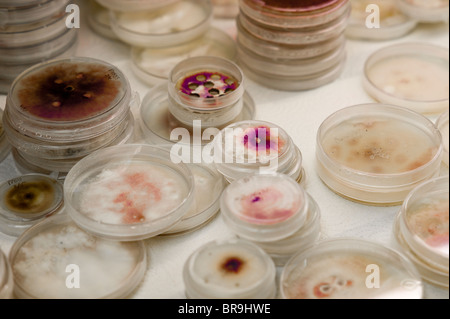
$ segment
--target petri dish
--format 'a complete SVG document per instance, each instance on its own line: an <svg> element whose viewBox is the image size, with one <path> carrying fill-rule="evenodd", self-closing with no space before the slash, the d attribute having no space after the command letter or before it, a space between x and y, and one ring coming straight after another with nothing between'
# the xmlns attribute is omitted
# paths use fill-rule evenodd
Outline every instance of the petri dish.
<svg viewBox="0 0 450 319"><path fill-rule="evenodd" d="M67 32L66 21L68 14L64 13L49 19L45 19L34 23L30 23L14 25L9 25L3 26L0 30L0 48L10 48L27 47L53 40L65 31ZM8 56L2 56L2 62Z"/></svg>
<svg viewBox="0 0 450 319"><path fill-rule="evenodd" d="M294 180L283 174L275 175L264 174L245 177L232 182L224 191L221 197L220 204L223 219L226 225L240 237L250 241L267 242L279 241L293 234L303 227L306 221L309 208L308 198L306 192Z"/></svg>
<svg viewBox="0 0 450 319"><path fill-rule="evenodd" d="M202 127L211 127L216 128L231 122L241 113L244 106L243 96L245 92L245 79L242 70L232 61L218 57L203 56L190 58L183 61L176 65L172 70L169 76L168 90L169 96L169 111L179 122L188 127L193 126L194 120L200 120Z"/></svg>
<svg viewBox="0 0 450 319"><path fill-rule="evenodd" d="M269 28L277 29L295 29L311 27L323 25L343 15L349 9L350 5L348 0L301 1L303 2L268 0L261 1L255 0L240 0L240 6L241 12L256 22L265 25Z"/></svg>
<svg viewBox="0 0 450 319"><path fill-rule="evenodd" d="M43 1L15 2L11 1L5 4L0 3L0 13L1 21L0 25L5 26L5 25L22 24L33 23L38 21L55 17L64 13L67 6L70 2L70 0L41 0Z"/></svg>
<svg viewBox="0 0 450 319"><path fill-rule="evenodd" d="M238 19L236 19L237 29L238 29L237 40L240 45L256 54L267 58L278 59L304 59L311 58L325 54L335 49L344 44L346 39L344 34L326 41L320 42L316 44L304 45L291 45L275 43L257 38L250 34L242 25Z"/></svg>
<svg viewBox="0 0 450 319"><path fill-rule="evenodd" d="M265 252L255 245L247 241L236 239L232 239L224 241L216 241L207 243L196 250L188 259L185 263L183 270L183 278L185 286L186 296L189 299L274 299L276 294L276 286L275 282L276 270L275 266L270 258Z"/></svg>
<svg viewBox="0 0 450 319"><path fill-rule="evenodd" d="M109 9L103 6L95 0L90 0L89 5L89 12L88 19L89 25L94 32L103 37L108 39L117 40L117 36L112 30L111 26Z"/></svg>
<svg viewBox="0 0 450 319"><path fill-rule="evenodd" d="M345 198L365 204L385 206L400 205L412 189L423 182L436 177L439 173L443 154L442 137L435 125L426 117L418 113L402 107L377 104L367 104L348 107L336 112L325 120L320 127L317 136L317 163L316 167L318 174L324 183L335 192Z"/></svg>
<svg viewBox="0 0 450 319"><path fill-rule="evenodd" d="M130 11L134 11L151 10L166 6L180 1L181 0L94 0L101 5L111 10L121 11L126 12Z"/></svg>
<svg viewBox="0 0 450 319"><path fill-rule="evenodd" d="M402 106L424 114L441 113L449 109L449 49L429 44L417 43L404 43L384 47L373 54L366 60L363 82L364 87L369 95L379 102L394 105Z"/></svg>
<svg viewBox="0 0 450 319"><path fill-rule="evenodd" d="M284 267L288 261L292 258L292 256L319 241L321 234L321 214L320 209L316 201L309 195L307 196L308 202L308 213L304 224L298 231L291 235L280 240L267 242L257 241L251 241L264 250L272 259L277 267Z"/></svg>
<svg viewBox="0 0 450 319"><path fill-rule="evenodd" d="M398 3L400 9L407 15L421 22L426 23L431 23L448 22L449 18L449 0L399 0Z"/></svg>
<svg viewBox="0 0 450 319"><path fill-rule="evenodd" d="M439 117L436 123L436 124L438 128L441 133L443 140L443 144L444 152L443 161L448 167L449 163L449 111L446 111L440 116Z"/></svg>
<svg viewBox="0 0 450 319"><path fill-rule="evenodd" d="M204 226L216 216L220 208L220 197L226 185L224 178L212 167L200 164L188 164L188 165L192 172L194 178L195 192L193 205L177 224L163 234L172 236L181 235L194 231Z"/></svg>
<svg viewBox="0 0 450 319"><path fill-rule="evenodd" d="M325 53L325 54L308 58L300 59L276 59L264 57L254 53L243 46L238 39L238 49L239 61L255 70L259 70L263 72L269 73L279 77L287 76L288 77L305 77L319 73L325 72L340 63L347 55L345 43L331 51Z"/></svg>
<svg viewBox="0 0 450 319"><path fill-rule="evenodd" d="M239 13L239 0L212 0L214 17L224 19L234 19Z"/></svg>
<svg viewBox="0 0 450 319"><path fill-rule="evenodd" d="M411 256L423 278L430 283L441 286L448 287L449 283L448 275L449 269L449 179L448 175L425 182L416 188L409 194L401 208L396 223L394 231L398 243L407 256Z"/></svg>
<svg viewBox="0 0 450 319"><path fill-rule="evenodd" d="M9 257L14 278L14 294L21 299L119 299L129 297L141 282L146 272L147 260L146 250L142 241L122 243L93 236L77 226L65 212L46 219L24 232L12 246Z"/></svg>
<svg viewBox="0 0 450 319"><path fill-rule="evenodd" d="M8 114L10 126L21 132L25 135L41 141L66 142L74 142L91 138L103 134L123 121L128 115L132 101L132 94L128 80L122 72L114 66L106 62L91 58L75 57L73 58L52 60L38 64L26 70L13 83L7 98L5 110Z"/></svg>
<svg viewBox="0 0 450 319"><path fill-rule="evenodd" d="M221 130L214 140L214 162L217 169L230 183L245 176L262 173L280 173L288 176L298 182L302 182L305 176L302 164L303 160L302 153L292 140L285 130L275 124L263 121L252 120L248 121L242 121L231 124Z"/></svg>
<svg viewBox="0 0 450 319"><path fill-rule="evenodd" d="M4 110L0 109L0 162L4 160L9 154L11 150L11 145L10 145L5 133L3 126L3 111Z"/></svg>
<svg viewBox="0 0 450 319"><path fill-rule="evenodd" d="M0 232L10 236L18 237L26 230L37 223L48 217L59 213L63 207L63 189L62 184L50 176L39 174L28 174L5 181L0 184Z"/></svg>
<svg viewBox="0 0 450 319"><path fill-rule="evenodd" d="M345 30L348 24L348 20L350 16L351 8L348 6L344 14L340 15L335 19L325 24L317 26L292 30L282 29L269 29L263 24L256 23L244 14L240 14L237 18L239 22L252 36L262 40L278 44L293 45L309 45L327 41L340 36Z"/></svg>
<svg viewBox="0 0 450 319"><path fill-rule="evenodd" d="M325 71L311 75L298 77L284 76L279 76L260 70L256 70L239 60L239 64L247 77L267 88L282 91L305 91L317 89L333 82L340 77L346 64L347 56L345 56L343 60L339 61L336 65Z"/></svg>
<svg viewBox="0 0 450 319"><path fill-rule="evenodd" d="M398 5L398 1L394 0L386 0L375 3L369 0L351 0L352 11L348 26L345 33L347 37L358 40L367 40L382 41L400 38L411 32L418 24L417 20L413 19L402 13ZM375 12L379 12L379 20L369 20L370 28L368 27L367 22L369 17L372 18L372 16ZM375 25L376 21L379 25Z"/></svg>
<svg viewBox="0 0 450 319"><path fill-rule="evenodd" d="M189 42L205 34L210 27L212 16L212 5L209 0L181 0L172 4L159 8L154 9L129 12L119 11L111 11L111 26L113 31L120 40L132 46L154 48L168 47Z"/></svg>
<svg viewBox="0 0 450 319"><path fill-rule="evenodd" d="M419 274L411 261L401 254L394 250L377 243L359 239L342 238L331 240L321 241L294 255L283 269L280 280L280 293L282 299L423 299L423 284Z"/></svg>
<svg viewBox="0 0 450 319"><path fill-rule="evenodd" d="M29 151L18 150L17 148L13 148L13 156L16 164L18 164L21 170L27 172L31 172L35 171L46 174L57 173L64 175L70 171L76 163L93 152L105 148L120 145L129 144L134 142L134 119L131 113L130 113L125 126L119 135L109 142L105 144L97 145L98 148L94 149L92 143L87 145L89 152L82 154L82 151L77 154L85 156L78 157L74 156L76 153L70 151L70 148L65 151L61 151L60 149L53 150L53 154L57 154L61 153L66 155L66 157L58 158L56 155L55 158L47 158L34 155L30 155ZM84 151L85 151L81 148L79 149Z"/></svg>
<svg viewBox="0 0 450 319"><path fill-rule="evenodd" d="M6 256L3 252L4 251L0 250L0 300L11 299L13 299L13 291L14 287L13 278L11 267L8 260Z"/></svg>
<svg viewBox="0 0 450 319"><path fill-rule="evenodd" d="M106 148L95 152L84 158L75 165L66 176L64 184L64 195L67 212L80 227L96 236L121 241L131 241L151 238L164 233L181 220L192 205L194 199L195 187L194 180L191 170L183 163L175 163L174 156L168 150L148 145L130 144Z"/></svg>
<svg viewBox="0 0 450 319"><path fill-rule="evenodd" d="M174 118L169 109L169 97L166 83L156 87L149 91L147 95L145 96L141 105L139 121L141 130L144 138L147 142L159 145L172 147L175 144L190 145L205 145L211 142L216 134L219 132L220 127L213 132L211 128L203 129L204 122L198 123L194 122L194 130L191 122L191 127L182 124ZM246 91L243 96L243 107L241 113L232 121L238 121L252 119L255 117L255 104L253 99ZM189 136L188 140L182 136Z"/></svg>
<svg viewBox="0 0 450 319"><path fill-rule="evenodd" d="M133 64L132 69L137 76L143 81L149 85L160 84L168 80L171 70L179 63L191 57L204 56L218 56L230 60L234 60L236 56L236 46L234 41L228 34L221 30L216 28L210 28L204 35L187 43L164 48L149 48L133 47L131 52Z"/></svg>

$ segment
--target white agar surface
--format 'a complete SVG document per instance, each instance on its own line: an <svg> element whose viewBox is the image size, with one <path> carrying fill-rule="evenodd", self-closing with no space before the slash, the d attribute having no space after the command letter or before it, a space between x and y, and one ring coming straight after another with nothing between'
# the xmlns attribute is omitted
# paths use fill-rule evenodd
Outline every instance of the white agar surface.
<svg viewBox="0 0 450 319"><path fill-rule="evenodd" d="M236 245L222 245L209 247L198 253L195 257L192 270L195 275L203 281L205 285L216 287L220 287L221 289L244 290L259 283L267 272L267 263L259 256L247 248ZM231 259L235 259L242 262L238 271L228 271L224 268L225 263Z"/></svg>
<svg viewBox="0 0 450 319"><path fill-rule="evenodd" d="M81 213L99 222L110 224L128 224L147 223L166 216L179 206L187 197L189 190L181 175L170 169L162 166L143 163L135 163L103 169L103 171L78 189L79 195L79 209Z"/></svg>
<svg viewBox="0 0 450 319"><path fill-rule="evenodd" d="M188 30L198 25L202 21L207 17L205 11L200 4L198 4L193 1L181 1L174 4L157 9L137 12L125 12L119 13L117 20L119 25L124 28L131 31L142 34L162 34L174 33Z"/></svg>
<svg viewBox="0 0 450 319"><path fill-rule="evenodd" d="M403 99L413 101L436 101L449 99L449 67L448 62L444 63L443 60L417 56L412 54L409 56L403 55L384 59L374 64L368 71L368 77L373 84L388 94Z"/></svg>
<svg viewBox="0 0 450 319"><path fill-rule="evenodd" d="M431 138L424 132L411 124L397 120L378 117L367 117L367 119L356 119L343 122L338 126L327 132L322 141L322 145L327 155L339 163L358 171L377 174L394 174L408 172L423 166L430 162L438 151L438 147L433 145Z"/></svg>
<svg viewBox="0 0 450 319"><path fill-rule="evenodd" d="M39 298L56 298L60 299L75 298L102 298L114 292L126 283L136 266L139 252L135 244L126 244L113 241L106 241L88 234L72 224L58 226L41 232L29 240L21 247L16 255L12 264L13 271L16 282L30 295ZM67 289L66 281L70 273L65 271L68 265L77 265L80 271L80 288L74 289Z"/></svg>

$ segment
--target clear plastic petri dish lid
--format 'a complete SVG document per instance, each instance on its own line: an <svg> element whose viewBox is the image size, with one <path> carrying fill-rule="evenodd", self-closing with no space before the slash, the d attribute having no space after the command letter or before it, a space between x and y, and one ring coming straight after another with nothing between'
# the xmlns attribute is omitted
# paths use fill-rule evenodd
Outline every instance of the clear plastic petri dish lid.
<svg viewBox="0 0 450 319"><path fill-rule="evenodd" d="M276 292L276 286L275 282L276 270L274 263L266 253L257 246L245 240L233 239L210 242L202 246L192 253L184 265L183 272L183 279L187 298L192 299L271 299L275 298Z"/></svg>
<svg viewBox="0 0 450 319"><path fill-rule="evenodd" d="M291 45L309 45L327 41L340 36L345 30L347 26L351 11L351 7L348 7L345 13L333 20L323 25L312 27L288 30L284 29L270 29L263 25L251 20L249 17L242 13L238 17L239 23L253 36L261 40L278 44Z"/></svg>
<svg viewBox="0 0 450 319"><path fill-rule="evenodd" d="M108 9L113 10L127 12L134 11L151 10L166 6L178 2L182 0L92 0L97 2L101 5Z"/></svg>
<svg viewBox="0 0 450 319"><path fill-rule="evenodd" d="M232 19L236 17L239 13L239 0L212 0L213 8L213 13L216 18L223 19Z"/></svg>
<svg viewBox="0 0 450 319"><path fill-rule="evenodd" d="M8 114L5 115L5 130L11 145L20 151L32 158L33 157L50 160L64 160L77 159L88 155L94 151L105 147L113 143L122 136L126 130L129 135L129 131L133 129L134 123L134 118L130 111L129 116L113 128L108 132L99 136L81 141L60 143L56 143L49 141L42 141L24 136L13 128L8 120Z"/></svg>
<svg viewBox="0 0 450 319"><path fill-rule="evenodd" d="M338 111L330 116L323 122L318 131L316 155L317 159L316 169L323 182L332 190L345 198L366 204L383 206L400 205L411 191L417 186L423 182L436 177L439 173L443 154L442 137L435 125L426 117L416 112L397 106L377 104L367 104L348 107Z"/></svg>
<svg viewBox="0 0 450 319"><path fill-rule="evenodd" d="M17 2L17 6L15 5L12 6L7 3L3 6L0 2L0 27L5 25L20 24L32 23L57 16L63 13L70 2L70 0L44 0L42 1L28 1L27 3L23 2Z"/></svg>
<svg viewBox="0 0 450 319"><path fill-rule="evenodd" d="M0 231L8 235L18 237L27 229L42 220L61 211L63 204L63 188L61 184L51 176L39 174L28 174L5 181L0 184Z"/></svg>
<svg viewBox="0 0 450 319"><path fill-rule="evenodd" d="M109 9L101 5L95 0L89 0L89 11L88 19L89 25L93 31L103 37L114 40L117 40L117 36L115 34L112 30L111 26Z"/></svg>
<svg viewBox="0 0 450 319"><path fill-rule="evenodd" d="M78 33L76 29L70 29L63 27L62 33L58 34L53 38L47 40L33 45L17 47L0 47L0 64L14 65L18 65L35 62L35 64L52 59L55 56L71 47L73 43L77 40Z"/></svg>
<svg viewBox="0 0 450 319"><path fill-rule="evenodd" d="M304 59L319 56L329 52L344 44L346 39L344 34L329 40L309 45L292 45L273 43L269 41L263 40L255 37L246 30L241 24L239 19L236 19L237 29L238 29L237 38L241 46L257 54L268 58L277 59Z"/></svg>
<svg viewBox="0 0 450 319"><path fill-rule="evenodd" d="M11 299L13 298L13 292L14 286L12 270L8 260L6 256L0 248L0 300Z"/></svg>
<svg viewBox="0 0 450 319"><path fill-rule="evenodd" d="M439 130L440 131L443 138L443 144L444 152L443 161L448 167L449 163L449 111L447 111L440 115L436 123L436 125Z"/></svg>
<svg viewBox="0 0 450 319"><path fill-rule="evenodd" d="M143 137L147 142L171 148L175 144L189 147L199 145L208 145L214 138L215 134L210 134L212 129L202 127L202 123L195 124L189 128L175 119L169 110L169 100L167 84L162 84L150 90L143 100L140 109L139 123ZM241 112L233 121L253 120L255 116L255 104L253 98L245 91L243 98L243 107ZM204 132L209 129L209 133ZM218 133L219 127L215 133Z"/></svg>
<svg viewBox="0 0 450 319"><path fill-rule="evenodd" d="M318 56L302 59L275 59L266 57L256 54L245 48L238 39L238 50L239 60L246 65L250 66L255 70L259 70L279 76L297 77L313 75L319 73L324 72L335 66L347 56L345 42L341 45L333 50Z"/></svg>
<svg viewBox="0 0 450 319"><path fill-rule="evenodd" d="M346 64L347 56L336 65L325 71L308 76L293 77L285 76L279 76L266 72L267 71L256 70L239 60L239 64L248 78L249 78L265 87L282 91L304 91L316 89L331 83L340 77Z"/></svg>
<svg viewBox="0 0 450 319"><path fill-rule="evenodd" d="M64 12L59 15L52 18L43 20L33 23L14 25L8 25L0 28L0 48L14 48L26 46L27 47L48 41L53 39L62 33L67 30L66 21L68 14ZM8 57L2 57L3 60Z"/></svg>
<svg viewBox="0 0 450 319"><path fill-rule="evenodd" d="M4 160L7 157L11 150L11 146L8 140L3 127L3 111L4 110L0 109L0 162Z"/></svg>
<svg viewBox="0 0 450 319"><path fill-rule="evenodd" d="M422 256L417 255L409 246L405 239L404 239L400 230L400 222L401 214L399 213L395 221L394 226L394 231L395 241L394 243L398 249L400 251L408 258L412 261L419 272L423 280L437 287L448 288L449 286L449 274L448 269L439 269L422 258Z"/></svg>
<svg viewBox="0 0 450 319"><path fill-rule="evenodd" d="M428 264L435 268L448 273L449 267L449 181L449 175L437 178L424 183L413 190L408 196L402 206L399 221L399 229L403 238L413 252Z"/></svg>
<svg viewBox="0 0 450 319"><path fill-rule="evenodd" d="M195 191L194 179L191 170L183 163L176 163L177 156L164 149L148 145L134 144L111 147L95 152L78 162L67 175L64 185L65 204L68 213L81 228L97 236L122 241L142 240L162 234L181 220L193 203Z"/></svg>
<svg viewBox="0 0 450 319"><path fill-rule="evenodd" d="M52 60L38 64L22 72L14 81L7 96L6 107L12 125L28 136L45 141L58 141L71 142L88 139L105 133L128 116L130 105L137 99L132 94L128 79L118 68L106 62L96 59L81 57L72 57L72 58Z"/></svg>
<svg viewBox="0 0 450 319"><path fill-rule="evenodd" d="M184 44L163 48L147 48L133 47L131 52L132 58L132 69L137 76L143 81L149 85L160 84L167 81L171 70L179 63L191 57L202 56L218 56L230 60L234 60L236 56L236 46L234 41L228 34L221 30L216 28L211 28L203 36Z"/></svg>
<svg viewBox="0 0 450 319"><path fill-rule="evenodd" d="M259 174L242 178L231 183L224 191L221 197L220 205L223 218L228 227L234 231L237 235L250 241L267 242L282 240L293 234L303 227L307 218L309 207L308 196L302 187L288 176L280 174Z"/></svg>
<svg viewBox="0 0 450 319"><path fill-rule="evenodd" d="M280 280L280 293L282 299L423 299L423 286L420 276L412 262L400 253L379 243L359 239L343 238L338 239L322 241L315 244L293 256L283 269Z"/></svg>
<svg viewBox="0 0 450 319"><path fill-rule="evenodd" d="M178 45L189 42L203 35L209 30L212 18L212 5L209 0L181 0L172 4L153 10L145 10L134 12L111 11L111 26L113 31L120 40L132 46L154 48L168 47Z"/></svg>
<svg viewBox="0 0 450 319"><path fill-rule="evenodd" d="M222 175L220 174L211 166L200 164L188 164L188 166L192 172L194 178L195 192L193 205L177 224L176 224L162 235L170 235L172 236L185 234L196 230L202 227L212 220L217 214L220 208L220 197L226 185L225 181Z"/></svg>
<svg viewBox="0 0 450 319"><path fill-rule="evenodd" d="M449 109L449 49L431 44L415 43L404 43L385 47L372 54L366 61L364 72L363 84L368 94L381 103L402 106L424 114L441 113Z"/></svg>
<svg viewBox="0 0 450 319"><path fill-rule="evenodd" d="M9 257L14 277L14 292L17 297L23 299L117 299L129 297L141 282L146 272L147 260L146 249L142 241L124 243L108 240L91 235L77 226L65 212L48 218L29 229L20 236L12 246ZM70 274L72 281L68 280Z"/></svg>
<svg viewBox="0 0 450 319"><path fill-rule="evenodd" d="M449 0L399 0L398 3L400 9L407 15L419 21L419 22L430 23L448 22L449 18Z"/></svg>
<svg viewBox="0 0 450 319"><path fill-rule="evenodd" d="M303 174L302 169L302 162L303 160L301 152L286 131L277 125L269 122L254 120L244 121L236 122L224 128L215 137L213 142L214 159L214 163L218 171L230 182L245 176L261 173L279 173L287 175L295 180L301 179Z"/></svg>
<svg viewBox="0 0 450 319"><path fill-rule="evenodd" d="M16 165L18 165L20 170L24 172L38 172L44 174L57 174L62 177L63 177L82 159L93 152L92 151L82 157L78 157L65 159L51 159L34 156L13 148L13 156ZM130 113L126 126L119 135L115 137L112 141L97 149L101 149L113 146L129 144L134 142L134 119Z"/></svg>
<svg viewBox="0 0 450 319"><path fill-rule="evenodd" d="M270 28L289 29L312 27L325 24L337 18L347 11L350 5L348 0L332 0L300 2L273 1L269 0L264 1L252 0L240 0L240 8L242 12L253 20Z"/></svg>
<svg viewBox="0 0 450 319"><path fill-rule="evenodd" d="M305 249L319 240L321 235L321 214L320 209L316 201L308 194L308 210L307 217L303 226L295 233L281 240L268 242L252 241L265 251L272 259L277 267L284 267L293 255L304 249Z"/></svg>
<svg viewBox="0 0 450 319"><path fill-rule="evenodd" d="M40 63L54 59L60 59L73 57L76 51L78 44L78 32L75 31L76 35L73 39L73 41L69 43L67 47L63 47L61 51L53 52L53 55L49 57L44 56L44 60L38 61L24 61L24 63L18 64L0 64L0 68L5 72L0 75L0 93L7 95L10 90L13 83L16 78L23 72L39 63Z"/></svg>
<svg viewBox="0 0 450 319"><path fill-rule="evenodd" d="M418 24L417 20L411 18L401 12L398 5L399 1L395 0L380 1L376 3L370 0L351 0L352 10L348 26L347 26L345 34L349 38L360 40L367 40L382 41L400 38L412 31ZM368 16L376 10L380 13L379 20L379 24L376 24L372 21L369 29L367 22Z"/></svg>

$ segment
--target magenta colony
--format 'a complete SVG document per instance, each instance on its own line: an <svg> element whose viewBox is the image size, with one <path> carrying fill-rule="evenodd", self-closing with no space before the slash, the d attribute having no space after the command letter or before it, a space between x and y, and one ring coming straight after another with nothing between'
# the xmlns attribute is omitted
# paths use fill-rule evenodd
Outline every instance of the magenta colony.
<svg viewBox="0 0 450 319"><path fill-rule="evenodd" d="M244 135L243 140L243 144L246 148L254 151L258 153L261 151L266 152L270 150L273 150L280 153L284 145L283 140L278 138L274 140L271 135L271 128L266 126L257 126L259 127L254 127L246 129Z"/></svg>
<svg viewBox="0 0 450 319"><path fill-rule="evenodd" d="M181 92L188 95L200 98L212 98L219 97L232 92L236 90L239 84L236 80L229 76L216 72L200 72L187 77L181 82L180 88Z"/></svg>
<svg viewBox="0 0 450 319"><path fill-rule="evenodd" d="M262 6L279 11L293 12L304 11L318 10L324 7L331 5L341 0L304 0L300 1L296 0L252 0L261 6Z"/></svg>

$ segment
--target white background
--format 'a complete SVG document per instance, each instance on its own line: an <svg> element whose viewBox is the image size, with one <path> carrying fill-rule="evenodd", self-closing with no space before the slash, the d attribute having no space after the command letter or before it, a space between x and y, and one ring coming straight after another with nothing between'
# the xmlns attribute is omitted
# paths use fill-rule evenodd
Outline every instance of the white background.
<svg viewBox="0 0 450 319"><path fill-rule="evenodd" d="M303 92L284 92L268 89L248 80L247 91L255 100L257 112L256 119L269 121L282 127L288 132L302 152L307 176L306 190L319 204L322 215L322 239L342 237L359 238L376 241L392 248L392 225L400 207L374 207L357 204L337 196L322 183L315 172L315 144L317 131L321 123L331 114L345 107L358 104L375 102L364 91L361 84L364 63L368 56L378 49L395 43L412 42L420 42L449 47L449 31L447 23L435 25L421 25L408 35L400 39L381 42L347 41L347 50L348 56L345 69L339 79L332 83L315 90ZM212 240L228 238L234 236L225 226L219 215L214 221L196 232L175 238L154 238L147 241L149 264L145 279L131 297L141 299L146 298L161 299L185 298L182 277L182 269L184 262L192 252L202 245ZM139 93L142 98L151 89L133 75L130 65L130 48L125 44L103 38L92 32L87 22L89 12L85 8L85 1L79 1L82 10L78 49L76 55L102 59L117 66L128 76L133 90ZM0 164L0 182L19 175L11 155ZM426 284L425 298L449 298L448 291ZM234 36L236 32L234 20L215 20L213 24ZM15 239L0 233L0 247L7 255ZM6 96L0 96L0 106L4 108Z"/></svg>

